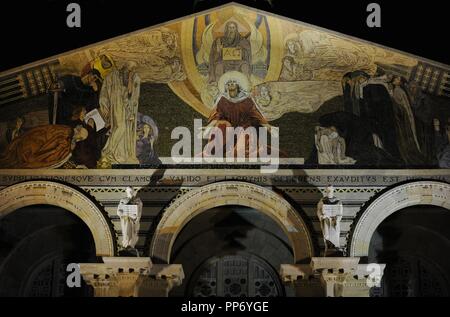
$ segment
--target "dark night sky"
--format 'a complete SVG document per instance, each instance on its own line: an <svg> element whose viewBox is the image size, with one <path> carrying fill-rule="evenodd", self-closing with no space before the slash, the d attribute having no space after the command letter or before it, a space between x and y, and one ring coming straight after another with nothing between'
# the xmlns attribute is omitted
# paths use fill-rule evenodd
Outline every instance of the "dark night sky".
<svg viewBox="0 0 450 317"><path fill-rule="evenodd" d="M2 0L0 12L0 24L2 44L2 60L0 70L5 70L106 39L224 4L231 1L201 0L91 0L87 1L47 0L24 1L18 0L8 2ZM448 26L447 10L442 7L442 1L433 0L419 1L354 0L350 1L314 0L309 1L293 0L272 0L270 5L269 0L250 0L237 2L367 40L444 63L450 64L450 47L446 33ZM82 27L78 29L71 29L66 26L66 5L71 2L78 2L82 7ZM382 9L382 27L378 29L368 28L365 23L367 15L366 8L369 2L378 2Z"/></svg>

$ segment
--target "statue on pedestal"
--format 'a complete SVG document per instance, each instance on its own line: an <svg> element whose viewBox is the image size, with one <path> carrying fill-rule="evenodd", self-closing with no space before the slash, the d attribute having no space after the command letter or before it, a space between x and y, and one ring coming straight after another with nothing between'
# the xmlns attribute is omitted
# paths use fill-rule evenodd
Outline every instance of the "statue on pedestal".
<svg viewBox="0 0 450 317"><path fill-rule="evenodd" d="M117 210L117 214L120 218L121 227L122 233L122 242L121 242L123 249L134 249L139 237L138 235L140 226L140 220L142 213L142 208L143 204L140 198L136 196L137 193L130 187L126 187L126 198L121 199Z"/></svg>
<svg viewBox="0 0 450 317"><path fill-rule="evenodd" d="M325 246L325 255L327 254L328 248L333 248L336 250L340 250L340 222L342 218L343 214L343 206L339 199L334 195L334 187L330 184L326 189L324 197L321 198L317 206L317 215L320 222L324 240Z"/></svg>

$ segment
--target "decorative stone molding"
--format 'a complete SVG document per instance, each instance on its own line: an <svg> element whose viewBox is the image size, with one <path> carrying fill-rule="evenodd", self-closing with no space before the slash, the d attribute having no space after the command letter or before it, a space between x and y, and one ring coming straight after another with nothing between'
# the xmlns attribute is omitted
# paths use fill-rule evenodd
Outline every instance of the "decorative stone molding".
<svg viewBox="0 0 450 317"><path fill-rule="evenodd" d="M371 286L378 285L381 280L385 266L384 264L359 264L360 258L336 257L313 257L309 265L282 264L280 268L280 275L283 282L288 286L295 288L296 296L301 297L368 297ZM373 269L377 265L378 271Z"/></svg>
<svg viewBox="0 0 450 317"><path fill-rule="evenodd" d="M274 192L263 187L249 183L233 181L215 183L191 190L171 203L164 212L163 216L158 225L154 234L150 249L150 257L161 260L165 263L170 263L171 250L177 236L184 226L194 217L212 208L227 205L239 205L253 208L262 212L278 223L289 239L293 250L295 263L311 258L314 254L312 239L305 223L294 208L283 198Z"/></svg>
<svg viewBox="0 0 450 317"><path fill-rule="evenodd" d="M442 207L450 210L450 184L437 181L414 181L394 187L382 193L377 197L365 208L360 213L355 220L348 241L349 256L364 257L368 255L371 238L377 227L388 217L399 210L416 205L432 205Z"/></svg>
<svg viewBox="0 0 450 317"><path fill-rule="evenodd" d="M148 278L144 279L140 285L138 291L137 296L142 297L167 297L170 291L173 287L180 286L184 278L184 273L181 265L175 264L170 265L166 265L154 264Z"/></svg>
<svg viewBox="0 0 450 317"><path fill-rule="evenodd" d="M286 286L294 288L297 297L323 297L323 290L321 282L313 273L310 264L282 264L280 268L280 276L282 281Z"/></svg>
<svg viewBox="0 0 450 317"><path fill-rule="evenodd" d="M52 181L38 180L33 180L9 186L0 191L0 218L16 210L27 206L43 204L46 205L58 206L76 215L87 225L91 232L94 239L97 256L114 256L117 250L115 234L112 223L107 216L94 201L85 195L82 191L78 190L71 186Z"/></svg>
<svg viewBox="0 0 450 317"><path fill-rule="evenodd" d="M336 187L360 188L393 186L397 183L408 181L412 178L419 179L432 179L450 182L450 169L414 169L412 174L411 169L289 169L280 168L276 173L261 176L260 169L244 168L228 168L222 169L201 167L202 168L170 168L166 170L150 169L112 169L108 170L94 169L0 169L0 186L8 186L18 182L40 179L44 177L50 181L60 181L73 184L82 187L94 187L107 185L118 189L112 189L113 192L121 192L120 187L132 186L137 187L142 187L144 191L159 192L156 188L167 187L161 191L170 191L170 187L198 187L220 181L227 181L232 178L237 181L250 182L263 186L292 187L308 187L313 188L326 186L331 183ZM365 189L355 189L350 192L360 191L364 194ZM151 185L157 180L157 186ZM110 192L107 188L103 190ZM159 178L163 174L163 178Z"/></svg>
<svg viewBox="0 0 450 317"><path fill-rule="evenodd" d="M355 193L356 194L374 194L379 192L384 188L376 187L372 187L368 186L366 187L336 187L334 192L341 194ZM319 194L323 196L325 192L325 187L320 188L308 187L303 187L299 187L291 188L282 188L286 193L313 194Z"/></svg>
<svg viewBox="0 0 450 317"><path fill-rule="evenodd" d="M104 263L80 263L80 272L87 284L93 287L95 297L130 297L136 295L136 285L144 276L148 276L152 266L151 260L148 258L124 257L103 257Z"/></svg>
<svg viewBox="0 0 450 317"><path fill-rule="evenodd" d="M126 186L118 187L102 187L103 186L100 182L99 185L95 187L91 187L85 186L82 187L85 191L91 193L89 194L95 195L101 193L105 193L124 194ZM182 193L186 192L190 190L190 188L185 188L181 189L168 187L141 187L137 186L139 193L178 193L181 191Z"/></svg>
<svg viewBox="0 0 450 317"><path fill-rule="evenodd" d="M103 257L104 263L80 263L80 271L86 283L94 288L94 297L167 297L170 291L173 287L181 285L184 275L181 265L153 265L150 258L128 257Z"/></svg>

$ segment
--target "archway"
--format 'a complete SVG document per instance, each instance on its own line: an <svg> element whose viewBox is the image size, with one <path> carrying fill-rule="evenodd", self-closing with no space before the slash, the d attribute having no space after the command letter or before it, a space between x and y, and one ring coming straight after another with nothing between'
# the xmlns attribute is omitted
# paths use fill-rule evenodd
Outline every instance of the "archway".
<svg viewBox="0 0 450 317"><path fill-rule="evenodd" d="M450 251L450 234L447 227L450 222L450 214L445 208L427 205L420 205L406 208L398 211L387 218L378 226L372 237L369 249L368 259L370 263L382 263L386 265L381 285L381 287L372 289L372 296L403 297L431 297L442 296L446 297L450 295L450 260L447 255Z"/></svg>
<svg viewBox="0 0 450 317"><path fill-rule="evenodd" d="M72 213L59 207L44 205L34 205L21 208L0 219L0 296L34 297L89 296L92 291L83 283L77 287L69 287L66 282L68 275L67 266L71 263L97 262L96 251L93 237L87 225L79 218Z"/></svg>
<svg viewBox="0 0 450 317"><path fill-rule="evenodd" d="M105 212L100 209L101 207L80 190L68 185L59 182L42 180L35 180L19 183L0 190L0 218L4 217L18 209L29 206L36 205L50 205L60 207L72 213L82 220L88 227L94 239L97 256L115 256L117 250L115 234L112 224Z"/></svg>
<svg viewBox="0 0 450 317"><path fill-rule="evenodd" d="M306 262L314 255L314 251L311 236L304 221L293 207L282 197L270 190L260 186L248 183L235 181L225 181L204 186L193 190L175 200L165 211L155 231L150 248L150 255L154 260L170 263L173 245L179 233L188 222L195 217L215 207L231 205L236 205L253 208L265 214L278 224L288 238L294 255L294 263Z"/></svg>
<svg viewBox="0 0 450 317"><path fill-rule="evenodd" d="M369 205L364 209L361 212L354 221L348 241L349 256L354 257L367 257L369 253L369 248L372 237L377 227L388 217L398 211L408 207L419 205L428 205L441 207L450 210L450 184L438 181L413 181L405 183L384 191L377 195Z"/></svg>
<svg viewBox="0 0 450 317"><path fill-rule="evenodd" d="M178 235L172 248L171 263L182 264L186 282L172 292L171 296L237 296L241 297L254 296L266 297L281 296L287 293L282 285L278 272L281 264L293 263L294 259L293 252L288 238L278 224L265 214L252 208L235 205L228 205L210 209L190 220Z"/></svg>

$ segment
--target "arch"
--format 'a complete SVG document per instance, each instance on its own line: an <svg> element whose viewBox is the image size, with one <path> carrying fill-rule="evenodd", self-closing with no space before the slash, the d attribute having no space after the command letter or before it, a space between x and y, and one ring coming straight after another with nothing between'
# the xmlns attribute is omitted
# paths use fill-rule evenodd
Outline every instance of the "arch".
<svg viewBox="0 0 450 317"><path fill-rule="evenodd" d="M166 209L154 233L150 248L150 255L153 259L169 263L172 251L172 247L178 235L184 226L194 217L212 208L227 205L239 205L253 208L265 214L275 221L283 230L289 240L293 250L295 263L305 262L315 254L311 235L306 224L293 207L283 198L269 189L254 184L236 181L225 181L207 185L190 191L173 201Z"/></svg>
<svg viewBox="0 0 450 317"><path fill-rule="evenodd" d="M393 187L378 194L367 207L363 209L355 219L349 239L349 256L354 257L368 257L370 242L373 234L378 226L388 217L394 213L404 208L416 205L430 205L442 207L450 210L450 184L438 181L413 181Z"/></svg>
<svg viewBox="0 0 450 317"><path fill-rule="evenodd" d="M51 205L60 207L78 216L88 227L91 232L94 239L97 256L112 256L116 255L117 246L116 242L115 233L112 223L106 214L94 200L88 197L86 193L69 185L54 181L38 180L34 180L15 184L5 188L0 191L0 218L20 208L33 205Z"/></svg>

